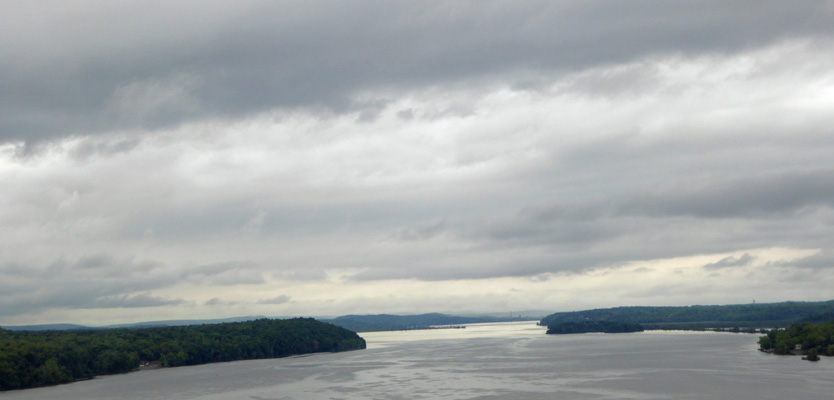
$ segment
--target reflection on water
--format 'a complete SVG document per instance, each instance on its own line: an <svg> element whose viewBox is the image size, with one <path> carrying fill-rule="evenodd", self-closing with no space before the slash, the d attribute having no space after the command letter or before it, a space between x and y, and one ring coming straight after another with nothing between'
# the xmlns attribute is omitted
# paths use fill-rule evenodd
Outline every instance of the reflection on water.
<svg viewBox="0 0 834 400"><path fill-rule="evenodd" d="M825 358L819 363L804 362L798 357L781 357L756 352L757 335L719 333L651 332L624 334L544 335L544 329L531 323L469 325L465 329L364 333L370 349L346 353L316 355L283 359L248 361L146 371L108 377L56 387L0 393L1 399L60 399L64 400L113 399L235 399L258 400L325 399L723 399L830 399L834 389L834 359Z"/></svg>
<svg viewBox="0 0 834 400"><path fill-rule="evenodd" d="M359 334L366 339L368 349L386 347L391 345L417 341L443 339L447 340L460 339L511 337L540 336L546 331L546 327L538 327L535 320L525 322L491 323L460 325L466 328L449 328L422 330L400 331L368 332Z"/></svg>

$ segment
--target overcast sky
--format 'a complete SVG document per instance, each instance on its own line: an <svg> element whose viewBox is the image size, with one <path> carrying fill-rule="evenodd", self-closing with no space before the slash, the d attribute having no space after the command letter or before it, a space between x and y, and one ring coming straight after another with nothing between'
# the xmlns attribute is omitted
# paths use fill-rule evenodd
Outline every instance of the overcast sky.
<svg viewBox="0 0 834 400"><path fill-rule="evenodd" d="M834 299L834 20L834 1L471 1L402 2L380 1L168 1L6 1L0 22L0 325L69 322L96 325L166 319L348 314L539 310L560 311L627 305L689 305Z"/></svg>

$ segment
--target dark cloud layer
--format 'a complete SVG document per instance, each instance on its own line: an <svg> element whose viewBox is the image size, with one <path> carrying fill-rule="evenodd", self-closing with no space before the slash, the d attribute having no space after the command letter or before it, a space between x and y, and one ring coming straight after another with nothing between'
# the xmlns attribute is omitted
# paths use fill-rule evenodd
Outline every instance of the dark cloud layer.
<svg viewBox="0 0 834 400"><path fill-rule="evenodd" d="M146 295L140 295L130 296L124 295L122 296L98 299L93 305L92 308L132 308L157 307L181 304L185 301L178 299L172 300Z"/></svg>
<svg viewBox="0 0 834 400"><path fill-rule="evenodd" d="M338 112L362 109L365 94L383 98L385 92L438 85L503 84L527 87L539 77L597 66L625 63L652 56L678 54L715 54L754 48L796 38L829 38L832 32L830 2L812 1L687 2L640 1L616 4L607 1L515 2L423 2L412 4L372 1L343 3L242 1L205 3L199 2L158 3L137 1L100 2L94 1L47 7L24 1L6 5L2 19L0 75L0 141L25 141L31 143L50 138L127 129L156 129L204 118L221 119L281 108L316 107Z"/></svg>
<svg viewBox="0 0 834 400"><path fill-rule="evenodd" d="M262 299L257 302L260 304L267 304L274 305L283 304L289 302L291 299L291 297L286 295L281 295L273 298L263 299Z"/></svg>
<svg viewBox="0 0 834 400"><path fill-rule="evenodd" d="M681 187L673 192L659 193L652 193L631 199L623 204L620 212L627 214L637 214L661 216L676 215L685 215L706 218L749 217L778 217L792 214L807 208L822 207L834 207L834 170L814 171L800 170L740 178L732 178L712 183Z"/></svg>
<svg viewBox="0 0 834 400"><path fill-rule="evenodd" d="M252 262L222 262L190 269L183 273L185 280L194 282L199 284L216 285L259 284L264 282L262 271L256 263Z"/></svg>
<svg viewBox="0 0 834 400"><path fill-rule="evenodd" d="M120 259L104 254L100 254L76 259L61 259L47 266L25 265L0 265L0 313L6 316L27 313L36 313L49 308L104 308L152 307L182 303L181 300L165 299L144 294L148 291L165 287L176 281L176 275L167 267L155 262Z"/></svg>
<svg viewBox="0 0 834 400"><path fill-rule="evenodd" d="M107 254L98 254L74 259L60 259L47 266L27 265L0 265L0 316L11 316L26 313L36 313L49 308L84 309L139 308L180 305L186 302L181 299L173 299L150 295L150 291L166 288L186 282L195 285L214 285L221 286L264 283L261 273L253 262L225 262L190 268L166 265L156 262L117 258Z"/></svg>

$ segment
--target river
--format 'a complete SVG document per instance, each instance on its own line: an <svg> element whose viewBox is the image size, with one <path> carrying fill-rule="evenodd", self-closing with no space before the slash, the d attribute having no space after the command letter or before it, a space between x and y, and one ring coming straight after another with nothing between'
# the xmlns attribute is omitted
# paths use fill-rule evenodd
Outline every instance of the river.
<svg viewBox="0 0 834 400"><path fill-rule="evenodd" d="M823 357L822 361L813 364L798 357L768 355L757 351L757 335L722 333L681 332L651 332L618 334L544 335L544 329L530 322L520 323L468 325L466 329L363 333L368 343L368 350L267 360L246 361L143 371L52 387L0 393L0 399L78 400L103 399L237 400L350 399L790 399L831 399L834 391L834 358Z"/></svg>

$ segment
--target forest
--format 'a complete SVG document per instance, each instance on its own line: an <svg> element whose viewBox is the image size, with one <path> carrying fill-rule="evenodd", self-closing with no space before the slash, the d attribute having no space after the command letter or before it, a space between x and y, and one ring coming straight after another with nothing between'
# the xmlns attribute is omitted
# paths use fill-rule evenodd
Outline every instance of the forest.
<svg viewBox="0 0 834 400"><path fill-rule="evenodd" d="M816 324L810 323L800 323L791 325L785 329L775 329L768 332L766 336L762 336L759 340L759 345L761 350L781 355L796 354L803 354L808 355L810 360L820 355L834 356L834 321Z"/></svg>
<svg viewBox="0 0 834 400"><path fill-rule="evenodd" d="M730 328L735 327L784 327L794 323L827 321L834 312L834 300L822 302L795 302L724 305L717 306L701 305L674 307L623 307L554 313L543 318L539 324L543 326L548 326L558 322L597 321L614 321L643 324L648 329Z"/></svg>
<svg viewBox="0 0 834 400"><path fill-rule="evenodd" d="M148 328L34 332L0 330L0 390L17 389L53 385L91 378L98 375L130 372L145 364L171 367L241 360L272 358L318 352L332 352L365 349L365 341L355 333L344 328L306 318L285 320L258 319L254 321L208 325Z"/></svg>

